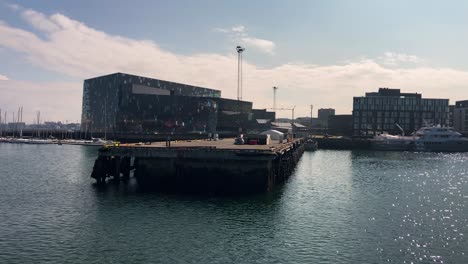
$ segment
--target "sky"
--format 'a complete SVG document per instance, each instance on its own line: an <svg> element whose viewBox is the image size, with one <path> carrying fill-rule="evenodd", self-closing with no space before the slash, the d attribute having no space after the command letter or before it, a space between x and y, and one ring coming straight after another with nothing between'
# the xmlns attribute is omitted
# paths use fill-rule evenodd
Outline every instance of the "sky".
<svg viewBox="0 0 468 264"><path fill-rule="evenodd" d="M39 110L43 119L51 121L78 122L81 116L83 80L116 72L122 72L222 90L222 97L235 99L237 95L237 44L246 48L243 54L243 100L252 101L255 108L271 108L273 104L273 86L278 86L277 105L283 108L295 107L295 116L309 116L312 104L315 117L319 108L335 108L338 114L351 114L353 96L363 96L366 92L377 91L379 87L399 88L404 92L417 92L428 98L448 98L452 104L456 101L468 99L468 1L396 0L336 0L318 1L300 0L282 1L278 0L238 1L203 0L198 1L116 0L86 1L10 1L0 0L0 108L10 122L14 111L23 106L23 122L32 123ZM290 117L291 111L278 111L279 116Z"/></svg>

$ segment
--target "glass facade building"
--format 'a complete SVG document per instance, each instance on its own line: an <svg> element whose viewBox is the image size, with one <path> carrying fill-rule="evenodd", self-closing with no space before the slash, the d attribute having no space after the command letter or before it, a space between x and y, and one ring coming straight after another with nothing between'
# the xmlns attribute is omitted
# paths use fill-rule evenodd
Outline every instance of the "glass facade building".
<svg viewBox="0 0 468 264"><path fill-rule="evenodd" d="M82 123L81 130L88 133L126 134L181 133L202 132L212 133L220 129L237 129L247 123L248 116L252 109L252 103L221 98L221 91L212 89L165 81L138 76L122 73L117 73L85 80L83 88Z"/></svg>
<svg viewBox="0 0 468 264"><path fill-rule="evenodd" d="M468 134L468 100L463 100L465 101L457 101L455 104L453 111L453 125L455 130L464 134Z"/></svg>
<svg viewBox="0 0 468 264"><path fill-rule="evenodd" d="M380 88L378 92L366 93L366 97L353 97L353 136L374 136L382 133L401 134L400 126L407 135L426 125L436 125L449 126L449 99L428 99L422 98L421 94L415 93L401 93L399 89Z"/></svg>

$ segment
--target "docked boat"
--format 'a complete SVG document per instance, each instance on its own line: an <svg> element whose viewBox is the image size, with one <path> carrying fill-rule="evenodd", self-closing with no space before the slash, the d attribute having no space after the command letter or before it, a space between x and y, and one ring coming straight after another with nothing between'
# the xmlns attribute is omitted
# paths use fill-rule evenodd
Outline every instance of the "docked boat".
<svg viewBox="0 0 468 264"><path fill-rule="evenodd" d="M92 140L91 141L87 141L86 140L85 145L94 146L103 146L108 144L112 144L112 141L99 138L92 138Z"/></svg>
<svg viewBox="0 0 468 264"><path fill-rule="evenodd" d="M54 140L48 139L36 139L32 138L34 139L29 139L27 143L28 144L53 144L57 142L52 141Z"/></svg>
<svg viewBox="0 0 468 264"><path fill-rule="evenodd" d="M307 138L305 141L305 142L304 146L306 151L316 151L318 149L318 145L317 141L316 141L311 138Z"/></svg>
<svg viewBox="0 0 468 264"><path fill-rule="evenodd" d="M8 143L19 144L25 144L29 143L29 139L23 138L8 138L7 141Z"/></svg>
<svg viewBox="0 0 468 264"><path fill-rule="evenodd" d="M100 139L101 138L92 138L92 140L78 140L74 139L60 140L61 144L70 145L76 145L95 146L103 146L108 144L112 144L112 141Z"/></svg>
<svg viewBox="0 0 468 264"><path fill-rule="evenodd" d="M371 148L376 150L414 151L435 152L468 152L468 138L463 137L462 135L450 127L433 126L431 127L422 127L411 136L405 136L382 134L371 139Z"/></svg>
<svg viewBox="0 0 468 264"><path fill-rule="evenodd" d="M371 148L375 150L401 151L409 151L413 149L414 141L416 138L414 137L394 135L385 134L381 134L377 136L370 140L371 142Z"/></svg>
<svg viewBox="0 0 468 264"><path fill-rule="evenodd" d="M443 152L468 152L468 138L463 137L461 134L450 127L442 127L424 127L416 131L415 135L418 139L414 141L414 146L413 150L418 151Z"/></svg>

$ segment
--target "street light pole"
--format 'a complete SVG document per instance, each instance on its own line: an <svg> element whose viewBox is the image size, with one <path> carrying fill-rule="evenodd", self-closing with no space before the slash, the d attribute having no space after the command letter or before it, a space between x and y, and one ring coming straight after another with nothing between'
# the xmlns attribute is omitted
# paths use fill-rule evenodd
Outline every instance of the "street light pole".
<svg viewBox="0 0 468 264"><path fill-rule="evenodd" d="M242 100L242 53L246 49L240 46L238 46L237 45L236 50L238 54L238 80L237 94L237 98L239 101Z"/></svg>
<svg viewBox="0 0 468 264"><path fill-rule="evenodd" d="M313 116L313 105L312 104L310 105L311 109L310 112L311 110L310 115L311 119L310 120L310 126L312 130Z"/></svg>
<svg viewBox="0 0 468 264"><path fill-rule="evenodd" d="M293 139L294 137L294 115L295 107L297 106L293 106L291 110L292 110L292 115L291 128L291 132Z"/></svg>
<svg viewBox="0 0 468 264"><path fill-rule="evenodd" d="M275 114L275 123L276 121L276 117L277 119L276 112L276 95L278 88L279 87L274 86L273 89L273 110Z"/></svg>

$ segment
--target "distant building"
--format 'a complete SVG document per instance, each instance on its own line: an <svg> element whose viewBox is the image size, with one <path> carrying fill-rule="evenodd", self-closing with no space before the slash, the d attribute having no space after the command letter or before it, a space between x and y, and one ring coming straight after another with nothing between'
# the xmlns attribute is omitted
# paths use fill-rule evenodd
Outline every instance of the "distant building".
<svg viewBox="0 0 468 264"><path fill-rule="evenodd" d="M275 120L276 114L275 116L275 112L271 112L266 110L267 109L252 109L251 116L252 117L249 117L250 122L249 123L248 128L250 131L254 131L261 132L267 130L271 128L272 124Z"/></svg>
<svg viewBox="0 0 468 264"><path fill-rule="evenodd" d="M299 118L295 118L295 122L302 124L302 125L310 128L313 120L311 120L311 117L297 117Z"/></svg>
<svg viewBox="0 0 468 264"><path fill-rule="evenodd" d="M332 135L347 136L351 137L353 134L353 119L352 115L331 115L330 117L329 115L328 126L328 133Z"/></svg>
<svg viewBox="0 0 468 264"><path fill-rule="evenodd" d="M449 105L449 127L454 127L454 117L455 105Z"/></svg>
<svg viewBox="0 0 468 264"><path fill-rule="evenodd" d="M329 116L335 115L335 109L329 108L322 108L318 109L318 119L325 122L328 122L329 118Z"/></svg>
<svg viewBox="0 0 468 264"><path fill-rule="evenodd" d="M21 129L25 128L26 126L25 122L9 122L7 125L7 129L12 130L10 131L15 131L15 130L19 131Z"/></svg>
<svg viewBox="0 0 468 264"><path fill-rule="evenodd" d="M399 126L408 134L427 124L449 126L449 99L428 99L422 98L421 94L415 93L401 93L399 89L379 88L379 92L372 92L368 93L363 97L353 97L353 136L371 136L387 132L392 134L401 133Z"/></svg>
<svg viewBox="0 0 468 264"><path fill-rule="evenodd" d="M459 132L464 134L468 134L468 100L463 100L465 101L458 101L455 103L453 115L453 127Z"/></svg>
<svg viewBox="0 0 468 264"><path fill-rule="evenodd" d="M299 123L308 128L311 128L315 130L326 130L328 127L328 120L329 116L334 115L335 115L335 109L330 109L332 108L324 109L322 108L318 110L318 116L317 118L305 117L299 117L294 120Z"/></svg>
<svg viewBox="0 0 468 264"><path fill-rule="evenodd" d="M311 119L310 117L299 117L295 119L295 121L309 128L320 129L326 129L328 125L328 121L319 119L320 118L315 118L315 117Z"/></svg>

